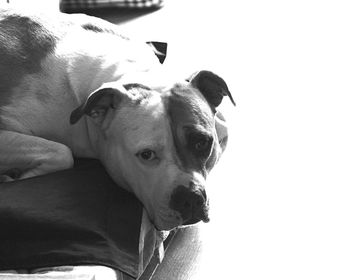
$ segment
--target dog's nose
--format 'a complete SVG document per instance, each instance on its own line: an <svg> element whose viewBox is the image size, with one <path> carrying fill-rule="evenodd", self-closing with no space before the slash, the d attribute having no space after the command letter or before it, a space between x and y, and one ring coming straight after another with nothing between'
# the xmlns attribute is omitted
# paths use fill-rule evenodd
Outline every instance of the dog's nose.
<svg viewBox="0 0 350 280"><path fill-rule="evenodd" d="M175 188L171 196L170 201L170 208L180 213L184 225L192 224L198 222L202 220L205 222L209 222L208 211L208 206L206 202L206 194L204 190L197 188L193 188L192 183L190 188L180 185Z"/></svg>

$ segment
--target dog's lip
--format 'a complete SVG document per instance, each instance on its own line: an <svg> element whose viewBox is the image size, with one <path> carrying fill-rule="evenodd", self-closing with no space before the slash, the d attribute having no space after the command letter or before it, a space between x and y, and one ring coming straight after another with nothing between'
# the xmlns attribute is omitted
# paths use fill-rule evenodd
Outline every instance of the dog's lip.
<svg viewBox="0 0 350 280"><path fill-rule="evenodd" d="M210 220L208 216L208 213L207 213L202 217L192 217L186 220L181 223L171 223L161 226L160 226L153 222L153 223L155 227L158 231L163 230L169 230L183 226L188 226L196 224L203 220L204 223L208 223Z"/></svg>
<svg viewBox="0 0 350 280"><path fill-rule="evenodd" d="M197 218L191 218L189 219L184 222L183 221L183 225L192 225L197 223L201 221L201 219Z"/></svg>
<svg viewBox="0 0 350 280"><path fill-rule="evenodd" d="M207 223L211 220L210 219L208 215L208 211L207 210L203 210L203 213L202 211L201 216L197 217L192 217L188 219L183 222L183 225L190 225L195 224L201 221L205 222L203 223Z"/></svg>
<svg viewBox="0 0 350 280"><path fill-rule="evenodd" d="M152 222L157 230L169 230L183 226L187 226L196 224L202 221L207 224L210 220L209 215L209 204L207 200L205 204L205 205L190 216L184 219L182 219L179 214L175 219L173 214L171 219L168 218L170 217L163 217L155 215L153 219L151 219Z"/></svg>

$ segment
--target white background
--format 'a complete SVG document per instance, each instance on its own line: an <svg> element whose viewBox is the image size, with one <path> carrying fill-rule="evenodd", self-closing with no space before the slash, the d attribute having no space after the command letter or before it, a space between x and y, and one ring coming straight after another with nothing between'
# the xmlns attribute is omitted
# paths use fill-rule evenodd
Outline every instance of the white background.
<svg viewBox="0 0 350 280"><path fill-rule="evenodd" d="M222 270L222 275L215 279L350 279L350 60L350 1L233 1L231 10L220 15L223 21L230 22L231 27L223 31L230 43L222 42L220 56L226 56L228 65L225 75L230 77L230 87L238 105L230 115L231 127L231 139L228 151L211 181L213 198L217 215L207 231L211 237L220 235L216 246L210 248Z"/></svg>

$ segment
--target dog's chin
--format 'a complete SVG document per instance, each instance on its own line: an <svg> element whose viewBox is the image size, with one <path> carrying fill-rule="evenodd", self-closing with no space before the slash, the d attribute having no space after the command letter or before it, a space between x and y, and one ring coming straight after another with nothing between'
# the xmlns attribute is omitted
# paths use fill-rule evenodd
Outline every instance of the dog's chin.
<svg viewBox="0 0 350 280"><path fill-rule="evenodd" d="M206 223L209 222L209 219L205 220L198 218L190 218L190 219L183 221L176 220L174 221L164 221L157 223L156 221L154 224L155 228L160 231L164 230L167 231L172 230L178 228L185 227L189 226L194 225L202 221Z"/></svg>
<svg viewBox="0 0 350 280"><path fill-rule="evenodd" d="M151 217L151 221L156 229L159 231L169 231L177 228L181 226L183 222L181 218L174 216L170 218L171 217L163 217L160 215L155 216Z"/></svg>
<svg viewBox="0 0 350 280"><path fill-rule="evenodd" d="M155 227L158 231L169 231L177 228L181 226L182 224L177 221L165 221L161 222L155 222L153 223Z"/></svg>
<svg viewBox="0 0 350 280"><path fill-rule="evenodd" d="M192 218L186 221L184 221L182 225L185 226L193 225L196 224L202 220L198 218Z"/></svg>

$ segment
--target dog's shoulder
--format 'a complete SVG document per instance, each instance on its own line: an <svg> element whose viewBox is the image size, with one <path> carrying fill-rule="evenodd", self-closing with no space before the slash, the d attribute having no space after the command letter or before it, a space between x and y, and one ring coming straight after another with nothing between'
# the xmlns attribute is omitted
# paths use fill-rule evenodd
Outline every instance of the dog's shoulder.
<svg viewBox="0 0 350 280"><path fill-rule="evenodd" d="M54 50L57 39L53 33L45 27L43 22L39 18L24 12L16 11L9 9L0 9L0 55L1 59L0 68L0 106L6 104L12 88L18 84L24 75L39 72L41 69L41 60Z"/></svg>
<svg viewBox="0 0 350 280"><path fill-rule="evenodd" d="M10 56L12 60L16 57L15 63L30 63L23 66L31 68L34 67L34 60L38 60L42 56L53 50L57 39L53 32L46 28L42 18L32 15L7 9L2 9L0 12L0 50L3 55Z"/></svg>
<svg viewBox="0 0 350 280"><path fill-rule="evenodd" d="M0 8L0 55L1 59L0 70L0 106L6 104L6 101L11 93L12 88L20 83L21 79L26 75L41 72L41 62L49 55L54 52L60 41L64 39L67 35L73 34L77 37L85 33L90 38L89 32L92 38L96 33L106 33L115 35L121 39L128 39L119 32L118 26L98 18L81 14L66 14L58 12L52 13L39 13L17 9Z"/></svg>

